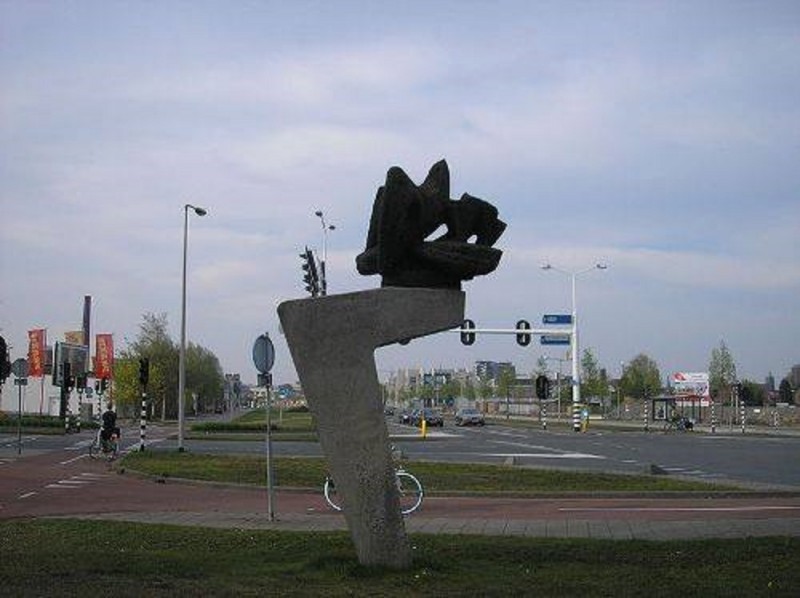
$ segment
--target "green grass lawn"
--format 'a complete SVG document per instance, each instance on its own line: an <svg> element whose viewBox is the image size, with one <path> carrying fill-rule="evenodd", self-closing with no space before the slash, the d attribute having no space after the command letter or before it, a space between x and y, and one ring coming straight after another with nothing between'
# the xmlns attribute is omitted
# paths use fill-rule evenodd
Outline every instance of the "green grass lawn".
<svg viewBox="0 0 800 598"><path fill-rule="evenodd" d="M560 470L540 470L496 465L459 464L412 461L404 465L421 480L428 494L444 494L457 492L515 495L570 492L655 492L688 491L709 492L732 489L696 481L679 480L664 476L571 472ZM266 459L262 456L236 455L208 455L185 452L150 451L141 453L135 452L126 455L121 466L153 475L259 485L266 485ZM280 457L274 459L275 475L278 486L320 489L328 471L323 458Z"/></svg>
<svg viewBox="0 0 800 598"><path fill-rule="evenodd" d="M309 533L191 528L174 526L67 520L0 520L0 581L3 596L399 596L598 596L631 597L694 596L796 596L800 587L800 540L793 538L771 538L667 542L536 539L505 537L412 535L413 566L404 572L360 567L347 533Z"/></svg>
<svg viewBox="0 0 800 598"><path fill-rule="evenodd" d="M190 437L197 438L212 438L220 440L234 439L241 440L263 440L267 425L265 409L254 409L228 422L204 422L193 424L190 428ZM312 415L307 411L281 411L273 409L271 413L271 428L275 440L316 440L316 428Z"/></svg>

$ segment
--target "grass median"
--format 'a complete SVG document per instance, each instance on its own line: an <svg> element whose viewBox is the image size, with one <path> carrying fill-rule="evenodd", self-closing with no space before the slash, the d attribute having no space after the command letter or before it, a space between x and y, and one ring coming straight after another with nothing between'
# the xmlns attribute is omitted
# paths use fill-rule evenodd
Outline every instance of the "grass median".
<svg viewBox="0 0 800 598"><path fill-rule="evenodd" d="M573 596L795 596L800 584L800 541L796 538L758 538L669 542L412 535L413 567L402 572L358 566L351 540L346 533L300 533L267 531L206 529L159 525L65 520L12 520L0 522L0 583L6 596L200 596L278 595L283 596Z"/></svg>
<svg viewBox="0 0 800 598"><path fill-rule="evenodd" d="M533 495L553 493L650 492L721 492L734 488L697 481L683 480L661 475L631 475L530 469L510 466L432 462L428 461L411 461L403 465L422 481L426 494L470 493L502 495ZM243 484L264 485L266 481L266 459L262 456L230 455L210 455L187 452L183 453L151 451L140 453L131 453L124 458L122 465L129 469L157 476ZM274 462L276 486L320 489L328 470L323 458L277 457Z"/></svg>

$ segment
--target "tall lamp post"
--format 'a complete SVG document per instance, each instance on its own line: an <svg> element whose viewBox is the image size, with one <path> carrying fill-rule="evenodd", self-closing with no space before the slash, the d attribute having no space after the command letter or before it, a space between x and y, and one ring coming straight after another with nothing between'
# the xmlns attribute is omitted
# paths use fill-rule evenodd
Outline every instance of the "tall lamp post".
<svg viewBox="0 0 800 598"><path fill-rule="evenodd" d="M580 357L579 350L579 341L576 296L576 279L579 275L596 270L606 270L608 266L599 262L592 267L577 271L569 271L559 268L548 263L540 267L544 270L550 270L571 276L572 311L572 326L571 341L572 363L572 383L573 391L572 395L573 411L572 415L573 423L573 430L577 432L581 431L580 412L580 403L581 399L580 386L579 361Z"/></svg>
<svg viewBox="0 0 800 598"><path fill-rule="evenodd" d="M184 210L183 260L182 276L181 332L179 356L178 395L178 450L183 452L184 424L184 405L185 383L186 339L186 282L187 260L188 222L188 217L189 209L192 209L197 216L205 216L208 212L203 208L188 204L184 204Z"/></svg>
<svg viewBox="0 0 800 598"><path fill-rule="evenodd" d="M314 213L315 215L320 218L323 232L323 258L321 264L321 276L322 282L321 295L324 297L327 293L326 264L327 260L327 234L329 230L335 230L335 226L327 224L323 212L319 210Z"/></svg>

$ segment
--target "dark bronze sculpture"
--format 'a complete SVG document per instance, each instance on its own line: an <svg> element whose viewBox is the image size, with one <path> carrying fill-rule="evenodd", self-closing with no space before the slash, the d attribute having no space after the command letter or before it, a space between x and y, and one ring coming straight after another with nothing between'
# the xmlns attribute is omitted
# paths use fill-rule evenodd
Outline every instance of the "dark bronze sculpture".
<svg viewBox="0 0 800 598"><path fill-rule="evenodd" d="M444 288L461 289L461 281L492 272L497 267L503 251L492 247L505 230L506 224L498 219L498 211L492 204L464 193L458 201L449 199L449 169L444 159L433 166L424 182L417 187L400 167L392 167L387 173L385 185L379 188L373 206L365 251L356 258L357 270L363 275L382 274L382 286ZM443 224L448 229L441 237L431 240L427 239Z"/></svg>

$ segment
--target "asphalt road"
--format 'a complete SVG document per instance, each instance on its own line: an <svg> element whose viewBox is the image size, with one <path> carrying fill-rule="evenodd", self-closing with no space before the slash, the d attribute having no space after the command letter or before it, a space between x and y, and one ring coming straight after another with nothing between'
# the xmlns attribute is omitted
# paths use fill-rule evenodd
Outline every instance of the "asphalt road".
<svg viewBox="0 0 800 598"><path fill-rule="evenodd" d="M579 435L563 427L552 427L548 430L493 424L480 428L456 428L449 423L441 430L433 428L427 440L419 441L416 429L389 421L389 427L393 440L407 458L455 462L504 463L511 459L516 465L598 471L642 473L655 466L672 475L737 483L752 487L800 490L800 436L768 436L720 430L715 434L701 432L664 434L660 432L605 430L595 429ZM77 455L84 451L94 432L86 432L65 436L23 435L23 452L72 451ZM211 441L185 440L186 449L196 452L223 453L265 453L265 441ZM322 456L318 442L273 442L275 455ZM176 443L172 427L150 426L147 441L150 448L175 449ZM0 438L0 457L16 455L17 439L14 434L2 434ZM123 449L138 446L138 428L123 429Z"/></svg>
<svg viewBox="0 0 800 598"><path fill-rule="evenodd" d="M389 421L389 428L394 442L409 459L485 463L504 463L511 459L518 465L529 466L629 473L649 472L653 465L670 474L713 481L733 482L747 486L800 490L800 436L771 436L718 430L716 434L701 432L665 434L659 431L591 430L585 433L575 433L565 427L550 427L549 431L496 424L469 428L455 427L448 422L443 429L433 429L426 441L419 441L418 430ZM265 453L265 443L257 441L240 442L189 440L185 443L189 450L214 453ZM307 442L273 442L275 455L322 456L320 444ZM162 445L169 449L174 441L168 440Z"/></svg>

